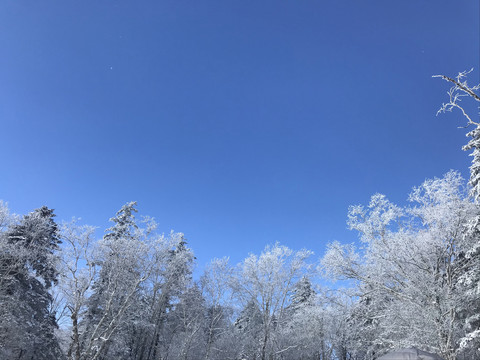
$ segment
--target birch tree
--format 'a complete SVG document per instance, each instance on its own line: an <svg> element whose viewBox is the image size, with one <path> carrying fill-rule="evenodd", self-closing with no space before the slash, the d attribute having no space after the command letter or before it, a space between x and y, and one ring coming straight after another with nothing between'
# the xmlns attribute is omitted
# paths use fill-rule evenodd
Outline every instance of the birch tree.
<svg viewBox="0 0 480 360"><path fill-rule="evenodd" d="M222 340L230 329L231 302L232 298L230 283L233 275L233 269L228 262L228 258L213 259L207 266L200 280L201 287L206 304L207 311L206 315L205 354L204 359L208 360L212 357L216 357L211 353L216 353L221 359L223 354L228 350L222 345Z"/></svg>
<svg viewBox="0 0 480 360"><path fill-rule="evenodd" d="M80 360L82 351L80 339L81 330L79 325L86 310L88 299L92 290L92 286L97 274L97 267L95 263L95 257L96 243L94 237L95 228L90 226L82 226L78 225L76 220L73 220L69 223L62 223L60 230L62 239L64 243L61 254L61 267L62 271L60 284L60 288L63 294L63 302L71 321L71 338L67 352L67 358L71 359Z"/></svg>

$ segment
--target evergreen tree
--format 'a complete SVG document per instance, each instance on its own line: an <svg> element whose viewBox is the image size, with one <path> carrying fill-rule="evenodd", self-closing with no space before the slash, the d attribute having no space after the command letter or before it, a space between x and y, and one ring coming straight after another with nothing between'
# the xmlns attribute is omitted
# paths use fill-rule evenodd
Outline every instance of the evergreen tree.
<svg viewBox="0 0 480 360"><path fill-rule="evenodd" d="M457 268L461 274L459 277L459 287L463 290L464 294L461 305L462 310L459 315L465 321L465 329L463 337L460 340L460 348L464 355L472 358L476 358L480 357L480 215L477 215L467 222L466 229L464 233L465 247L467 250L460 253L457 262Z"/></svg>
<svg viewBox="0 0 480 360"><path fill-rule="evenodd" d="M53 210L44 206L23 217L21 223L12 227L7 236L10 243L28 250L31 255L24 266L30 265L36 275L44 280L46 288L50 288L52 284L57 282L58 273L53 260L52 262L54 252L58 249L58 246L61 242L58 236L58 228L53 218L55 217Z"/></svg>
<svg viewBox="0 0 480 360"><path fill-rule="evenodd" d="M133 239L135 236L135 232L138 228L135 219L134 213L139 211L134 207L138 204L135 202L129 202L122 206L120 210L115 214L117 215L109 220L115 224L112 227L106 230L107 234L105 234L104 239L107 240L114 241L122 239Z"/></svg>
<svg viewBox="0 0 480 360"><path fill-rule="evenodd" d="M120 336L127 324L124 320L134 313L129 309L135 301L135 294L139 288L139 284L144 280L138 264L142 261L141 255L144 250L134 215L136 202L131 202L124 205L110 221L114 223L112 227L106 230L106 234L100 243L100 251L97 262L101 267L98 277L93 286L93 293L89 299L87 312L82 325L83 330L82 341L82 355L84 359L105 359L109 353L117 355L113 356L119 358L125 352L124 345L120 345L121 349L119 349L115 338Z"/></svg>
<svg viewBox="0 0 480 360"><path fill-rule="evenodd" d="M236 344L239 345L239 359L253 359L260 355L259 340L261 337L263 326L263 316L256 302L253 298L246 305L242 310L234 324L239 342Z"/></svg>
<svg viewBox="0 0 480 360"><path fill-rule="evenodd" d="M0 239L8 244L10 250L3 253L0 260L1 264L0 268L8 272L0 276L5 280L0 291L0 308L2 313L0 317L0 328L1 354L8 358L25 359L61 359L62 355L53 331L57 328L55 316L51 311L52 297L48 291L51 286L57 282L58 273L56 267L55 253L60 243L57 226L54 220L53 210L44 206L24 216L20 223L12 225Z"/></svg>
<svg viewBox="0 0 480 360"><path fill-rule="evenodd" d="M470 176L469 183L471 187L471 194L477 203L480 199L480 125L477 125L475 129L467 133L467 136L471 138L467 144L463 148L464 151L473 150L470 155L474 158L472 160L472 164L470 167Z"/></svg>
<svg viewBox="0 0 480 360"><path fill-rule="evenodd" d="M313 306L315 298L315 291L313 290L311 282L307 276L303 276L296 284L291 297L291 305L288 307L294 311L295 311L305 306Z"/></svg>

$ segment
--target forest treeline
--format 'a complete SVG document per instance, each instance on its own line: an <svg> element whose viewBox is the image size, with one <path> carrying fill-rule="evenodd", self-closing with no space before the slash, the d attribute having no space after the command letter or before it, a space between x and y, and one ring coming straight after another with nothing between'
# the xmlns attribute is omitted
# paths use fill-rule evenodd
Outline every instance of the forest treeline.
<svg viewBox="0 0 480 360"><path fill-rule="evenodd" d="M360 235L357 244L330 243L320 261L308 250L293 250L279 244L268 245L261 254L252 254L235 266L225 258L212 260L197 280L192 276L196 258L182 233L160 234L152 218L138 216L136 202L127 203L110 219L112 224L101 239L95 238L95 228L74 221L57 223L53 209L42 207L22 216L11 214L6 204L0 201L0 359L37 360L61 359L78 360L260 360L301 359L336 360L373 360L393 348L413 346L438 353L448 360L480 358L480 124L467 117L473 128L466 150L473 150L473 161L468 185L455 170L413 188L406 206L396 205L380 194L373 195L369 204L349 207L347 224ZM443 112L458 107L458 96L465 94L478 101L477 87L469 87L462 72L456 79L443 78L453 83L448 104L442 105ZM329 286L325 280L341 281Z"/></svg>

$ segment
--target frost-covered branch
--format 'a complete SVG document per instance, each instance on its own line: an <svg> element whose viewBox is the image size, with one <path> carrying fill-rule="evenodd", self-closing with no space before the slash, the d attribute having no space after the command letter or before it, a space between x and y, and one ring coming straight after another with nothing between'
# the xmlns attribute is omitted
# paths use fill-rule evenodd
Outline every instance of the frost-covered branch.
<svg viewBox="0 0 480 360"><path fill-rule="evenodd" d="M470 97L479 102L480 102L480 96L476 93L480 88L480 84L473 86L469 86L466 79L467 75L473 71L473 68L469 71L460 72L455 79L444 75L434 75L433 77L437 78L441 78L446 81L450 82L454 84L447 93L449 97L449 102L443 103L440 109L438 110L437 115L440 113L451 112L455 108L459 109L467 120L467 126L472 125L479 126L480 122L473 121L469 115L459 103L462 97Z"/></svg>

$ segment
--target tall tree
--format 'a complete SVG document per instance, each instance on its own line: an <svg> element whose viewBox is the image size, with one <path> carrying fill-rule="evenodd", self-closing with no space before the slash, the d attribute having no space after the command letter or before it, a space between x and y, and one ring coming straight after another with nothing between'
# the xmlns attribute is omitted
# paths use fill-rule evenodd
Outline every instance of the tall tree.
<svg viewBox="0 0 480 360"><path fill-rule="evenodd" d="M3 283L0 292L1 312L5 311L0 321L0 338L3 343L0 350L6 354L7 358L24 359L43 359L62 358L62 354L54 332L57 326L55 314L51 312L52 298L49 292L50 287L57 282L58 273L56 265L56 252L60 243L57 226L54 220L53 210L44 206L24 216L19 222L12 225L0 236L0 240L9 248L8 252L3 252L0 259Z"/></svg>
<svg viewBox="0 0 480 360"><path fill-rule="evenodd" d="M71 324L71 339L68 345L67 355L67 359L80 360L82 351L81 344L81 330L80 325L87 309L89 293L91 292L93 283L97 274L97 267L95 263L95 257L96 243L93 239L95 228L88 226L82 226L78 225L76 219L69 223L63 223L60 228L62 239L64 243L61 252L61 264L62 274L59 286L63 294L63 300L66 313L70 316Z"/></svg>
<svg viewBox="0 0 480 360"><path fill-rule="evenodd" d="M460 73L454 78L443 75L434 75L454 85L448 90L449 102L443 103L438 113L450 112L454 109L458 109L467 121L466 127L474 127L466 134L470 139L462 149L466 151L472 150L472 164L470 168L470 176L469 183L471 187L471 195L477 207L477 215L468 221L464 234L464 251L458 259L458 265L463 271L459 283L465 290L464 303L467 307L463 313L467 325L465 334L460 342L461 351L465 351L469 357L480 357L480 311L480 271L480 120L474 120L460 103L463 98L473 99L478 105L480 101L480 84L471 87L467 81L467 76L474 69Z"/></svg>
<svg viewBox="0 0 480 360"><path fill-rule="evenodd" d="M432 77L438 77L454 85L448 90L449 101L443 104L436 114L450 112L457 108L467 120L466 127L473 126L473 130L467 133L467 137L471 137L469 141L462 149L466 151L473 150L471 156L473 157L470 169L470 178L469 183L471 186L471 195L477 202L480 198L480 121L474 121L465 109L460 103L463 98L469 98L479 103L480 103L480 96L478 92L480 89L480 84L474 86L470 86L467 81L467 75L473 71L473 70L461 72L454 78L443 75L436 75Z"/></svg>
<svg viewBox="0 0 480 360"><path fill-rule="evenodd" d="M137 299L141 285L149 276L151 267L148 244L144 241L145 232L137 226L134 215L136 203L131 202L124 205L111 220L115 225L108 229L107 233L99 243L98 252L95 262L101 267L93 287L93 293L89 298L87 312L83 319L82 344L81 359L95 360L104 358L109 354L118 358L122 354L129 351L126 347L125 341L119 339L125 334L124 330L128 323L129 317L135 315L131 308Z"/></svg>
<svg viewBox="0 0 480 360"><path fill-rule="evenodd" d="M211 358L215 358L215 352L221 358L226 349L221 344L225 341L227 333L230 329L230 325L229 316L231 312L231 298L230 283L233 273L233 269L228 263L228 258L213 259L206 267L200 281L206 304L207 309L205 334L205 354L204 359L207 360Z"/></svg>
<svg viewBox="0 0 480 360"><path fill-rule="evenodd" d="M143 333L138 344L138 350L135 359L142 360L154 360L165 357L170 352L173 338L172 334L167 323L170 319L167 315L174 309L175 301L180 298L184 289L188 288L192 280L191 276L195 258L192 250L188 248L184 234L171 232L168 237L163 235L158 238L156 242L155 250L152 256L152 271L149 281L148 294L146 300L148 304L148 323L149 331Z"/></svg>

